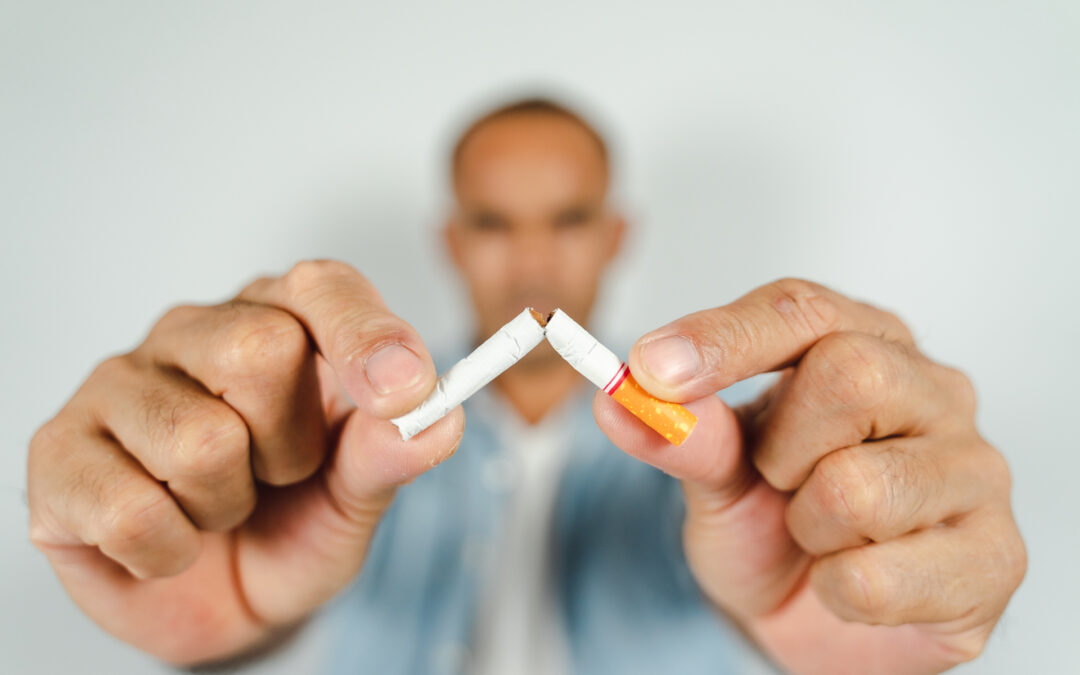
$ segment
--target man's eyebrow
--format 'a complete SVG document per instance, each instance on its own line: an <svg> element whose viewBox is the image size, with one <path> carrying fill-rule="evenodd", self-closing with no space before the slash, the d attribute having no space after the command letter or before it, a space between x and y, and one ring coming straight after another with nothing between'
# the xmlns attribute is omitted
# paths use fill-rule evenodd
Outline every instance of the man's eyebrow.
<svg viewBox="0 0 1080 675"><path fill-rule="evenodd" d="M462 212L462 220L466 225L479 226L495 224L502 224L510 221L507 217L497 210L489 208L480 208Z"/></svg>
<svg viewBox="0 0 1080 675"><path fill-rule="evenodd" d="M568 217L579 218L589 218L602 211L601 206L585 202L581 202L562 206L554 210L551 215L551 220L562 220Z"/></svg>

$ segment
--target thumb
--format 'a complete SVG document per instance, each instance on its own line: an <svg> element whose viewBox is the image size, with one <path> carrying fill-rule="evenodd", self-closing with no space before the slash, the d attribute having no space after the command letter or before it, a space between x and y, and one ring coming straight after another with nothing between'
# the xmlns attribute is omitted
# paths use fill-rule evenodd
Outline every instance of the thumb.
<svg viewBox="0 0 1080 675"><path fill-rule="evenodd" d="M748 458L736 414L717 396L711 395L683 404L699 418L693 433L679 447L668 443L611 398L599 391L594 400L594 415L600 428L618 448L680 480L687 508L683 531L684 547L690 568L705 595L735 618L746 621L775 609L800 585L810 560L789 535L784 519L788 497L763 480Z"/></svg>

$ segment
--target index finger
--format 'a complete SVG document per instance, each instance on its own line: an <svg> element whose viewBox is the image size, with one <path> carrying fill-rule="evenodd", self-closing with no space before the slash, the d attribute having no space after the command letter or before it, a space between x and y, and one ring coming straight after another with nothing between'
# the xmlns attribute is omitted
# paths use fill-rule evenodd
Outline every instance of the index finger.
<svg viewBox="0 0 1080 675"><path fill-rule="evenodd" d="M258 279L241 292L239 299L275 306L288 312L300 321L352 400L367 413L386 420L414 408L434 386L436 378L435 368L430 355L417 333L409 324L389 311L375 287L355 269L345 263L329 260L312 260L298 263L282 277Z"/></svg>
<svg viewBox="0 0 1080 675"><path fill-rule="evenodd" d="M827 334L847 330L859 331L906 343L913 343L912 335L900 320L891 313L851 299L816 283L790 278L776 281L758 288L728 305L687 315L641 337L630 350L629 365L633 375L644 388L660 398L678 402L693 400L720 390L750 376L783 368L795 363L811 346Z"/></svg>

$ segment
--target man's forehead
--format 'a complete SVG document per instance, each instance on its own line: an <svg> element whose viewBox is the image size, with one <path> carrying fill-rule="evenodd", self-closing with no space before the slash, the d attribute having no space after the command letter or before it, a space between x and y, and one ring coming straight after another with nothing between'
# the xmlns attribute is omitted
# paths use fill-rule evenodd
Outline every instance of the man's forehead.
<svg viewBox="0 0 1080 675"><path fill-rule="evenodd" d="M550 113L515 113L484 122L473 130L460 147L455 170L455 187L460 197L512 197L514 193L526 191L533 193L534 198L546 194L552 198L579 196L593 192L604 193L607 183L607 164L603 149L593 135L578 122L570 118Z"/></svg>

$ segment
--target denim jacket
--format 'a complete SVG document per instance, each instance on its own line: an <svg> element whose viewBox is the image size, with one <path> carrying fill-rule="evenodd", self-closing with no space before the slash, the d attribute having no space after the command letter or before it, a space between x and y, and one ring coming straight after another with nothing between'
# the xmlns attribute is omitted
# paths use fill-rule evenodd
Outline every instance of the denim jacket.
<svg viewBox="0 0 1080 675"><path fill-rule="evenodd" d="M718 613L702 595L687 566L680 538L685 508L677 480L623 453L600 432L591 414L592 388L579 388L571 420L573 439L567 464L559 486L548 548L574 673L725 673L774 672L726 617ZM481 480L498 454L496 435L472 400L465 402L466 428L456 455L401 488L377 529L361 573L330 607L332 633L325 671L333 675L360 673L467 674L478 600L483 581L477 553L497 534L506 494L495 481ZM741 382L719 394L732 405L748 399L753 387ZM439 373L454 361L438 359Z"/></svg>

